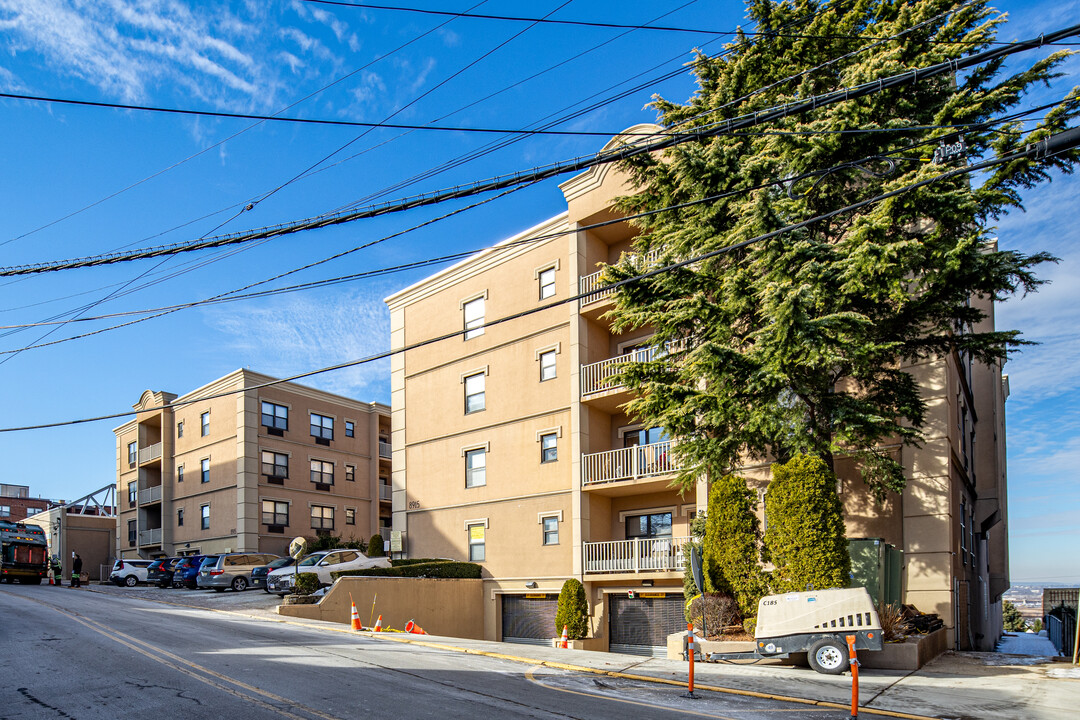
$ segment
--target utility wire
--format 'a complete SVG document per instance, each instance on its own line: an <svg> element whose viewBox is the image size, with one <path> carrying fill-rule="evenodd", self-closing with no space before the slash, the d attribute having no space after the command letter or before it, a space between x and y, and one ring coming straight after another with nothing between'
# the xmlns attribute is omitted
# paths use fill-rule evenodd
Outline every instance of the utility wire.
<svg viewBox="0 0 1080 720"><path fill-rule="evenodd" d="M973 173L1024 158L1044 159L1080 146L1080 128L1072 128L1054 134L1023 149L1000 157L948 171L856 203L851 204L719 249L654 269L592 290L485 322L484 328L503 324L603 293L668 272L742 249L756 243L777 237L832 218L950 178ZM373 362L461 336L469 330L459 329L454 331L364 357L248 387L150 408L79 419L16 427L0 428L0 432L13 432L61 427L133 416L175 408L290 382L317 375Z"/></svg>
<svg viewBox="0 0 1080 720"><path fill-rule="evenodd" d="M401 6L392 6L347 2L340 0L302 0L309 3L359 9L367 9L431 15L454 15L461 18L536 23L597 28L638 30L731 36L739 35L739 31L667 26L627 24L609 22L587 21L486 14L466 13ZM883 38L870 36L839 34L797 34L769 31L741 33L747 37L806 39L855 39L878 40ZM951 41L936 41L943 44L977 44L973 41L955 40ZM986 44L1007 44L990 42Z"/></svg>
<svg viewBox="0 0 1080 720"><path fill-rule="evenodd" d="M459 187L353 211L318 216L294 222L162 247L78 259L0 268L0 276L13 276L111 264L251 241L341 224L430 205L533 182L666 149L687 142L735 132L827 106L950 73L1042 46L1047 42L1080 34L1080 23L1033 39L912 70L895 75L799 100L715 123L701 130L657 134L662 139L652 142L639 142L592 155L557 163L528 172L521 172L465 187Z"/></svg>

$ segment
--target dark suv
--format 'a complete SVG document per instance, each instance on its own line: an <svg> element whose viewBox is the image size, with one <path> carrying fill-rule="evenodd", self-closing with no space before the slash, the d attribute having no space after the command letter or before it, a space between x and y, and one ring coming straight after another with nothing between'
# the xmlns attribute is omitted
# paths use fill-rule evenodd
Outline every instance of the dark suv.
<svg viewBox="0 0 1080 720"><path fill-rule="evenodd" d="M148 568L147 584L165 588L171 587L173 576L173 568L180 558L162 558L154 561Z"/></svg>
<svg viewBox="0 0 1080 720"><path fill-rule="evenodd" d="M202 555L193 555L189 556L181 557L173 568L172 586L175 588L184 587L191 589L197 589L197 578L199 569L203 561L208 556Z"/></svg>

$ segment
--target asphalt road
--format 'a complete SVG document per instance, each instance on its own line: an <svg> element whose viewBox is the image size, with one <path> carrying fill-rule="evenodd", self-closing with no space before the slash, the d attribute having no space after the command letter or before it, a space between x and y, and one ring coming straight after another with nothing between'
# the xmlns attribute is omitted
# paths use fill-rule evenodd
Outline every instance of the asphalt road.
<svg viewBox="0 0 1080 720"><path fill-rule="evenodd" d="M783 717L831 720L848 717L848 712L734 696L707 694L700 700L685 699L677 688L529 666L504 660L397 643L233 613L155 602L142 593L106 594L50 587L0 584L0 720L51 718L93 719L181 717L194 720L226 717L304 720L343 720L349 718L595 718L599 719L707 717L752 720Z"/></svg>

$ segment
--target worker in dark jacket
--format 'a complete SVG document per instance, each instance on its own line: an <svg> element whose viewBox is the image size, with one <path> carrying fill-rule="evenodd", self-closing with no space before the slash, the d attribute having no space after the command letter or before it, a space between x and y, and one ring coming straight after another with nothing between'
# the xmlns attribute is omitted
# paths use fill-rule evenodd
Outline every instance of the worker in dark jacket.
<svg viewBox="0 0 1080 720"><path fill-rule="evenodd" d="M81 584L82 560L80 556L76 553L73 553L72 571L71 580L71 587L75 588L79 588Z"/></svg>

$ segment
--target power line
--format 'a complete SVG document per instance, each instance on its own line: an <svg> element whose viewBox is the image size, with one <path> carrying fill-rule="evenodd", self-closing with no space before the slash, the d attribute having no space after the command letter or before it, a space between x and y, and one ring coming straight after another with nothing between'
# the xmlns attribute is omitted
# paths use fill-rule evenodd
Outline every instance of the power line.
<svg viewBox="0 0 1080 720"><path fill-rule="evenodd" d="M996 48L959 59L953 59L876 80L810 97L714 123L705 128L684 132L657 132L660 140L626 145L612 150L553 164L527 172L520 172L464 187L459 187L357 210L323 215L293 222L161 247L78 259L0 268L0 276L13 276L111 264L275 237L408 210L524 184L529 184L552 177L663 150L686 142L726 134L807 112L839 102L853 100L879 92L960 70L1041 46L1050 41L1080 34L1080 23L1030 40L1013 43L1008 47Z"/></svg>
<svg viewBox="0 0 1080 720"><path fill-rule="evenodd" d="M487 248L476 248L469 250L356 273L279 288L240 295L226 294L200 300L148 309L125 311L63 321L52 319L42 322L6 325L0 325L0 331L60 324L64 322L87 322L154 313L166 313L198 306L266 297L322 287L426 267L463 259L482 251ZM577 232L595 230L672 211L684 209L745 193L777 186L789 186L809 178L824 178L838 171L859 167L864 163L893 156L902 157L902 153L939 141L935 137L885 153L831 167L766 181L754 186L745 187L670 206L623 216L618 218L580 226L574 229L553 232L499 245L504 248L550 240ZM406 234L497 198L490 198L482 202L466 207L324 259L233 291L239 292L333 260L374 245ZM995 119L961 126L916 126L892 130L955 129L959 128L991 130L993 125L1011 123L1024 117L1056 106L1060 102L1052 102ZM102 332L124 326L114 326L97 332ZM83 337L77 336L63 341Z"/></svg>
<svg viewBox="0 0 1080 720"><path fill-rule="evenodd" d="M640 30L730 36L736 36L740 34L738 30L716 30L712 29L603 22L470 13L461 13L403 6L393 6L347 2L340 0L302 0L309 3L359 9L368 9L430 15L453 15L461 18L532 23L612 29ZM742 32L742 36L756 38L813 39L839 39L880 40L880 37L844 34L797 34L774 31L760 31L758 32ZM984 44L976 41L952 40L939 40L933 42L943 44ZM992 45L996 44L1003 45L1008 43L988 42Z"/></svg>
<svg viewBox="0 0 1080 720"><path fill-rule="evenodd" d="M582 293L485 322L484 328L502 324L578 301L668 272L742 249L756 243L783 235L832 218L950 178L973 173L1023 158L1045 159L1080 146L1080 128L1073 128L1056 133L1021 150L983 162L958 168L801 221L713 251L667 265ZM0 428L0 432L13 432L61 427L139 415L178 407L264 388L384 359L461 336L469 330L459 329L451 332L358 359L298 374L253 386L151 408L86 418L18 427Z"/></svg>

